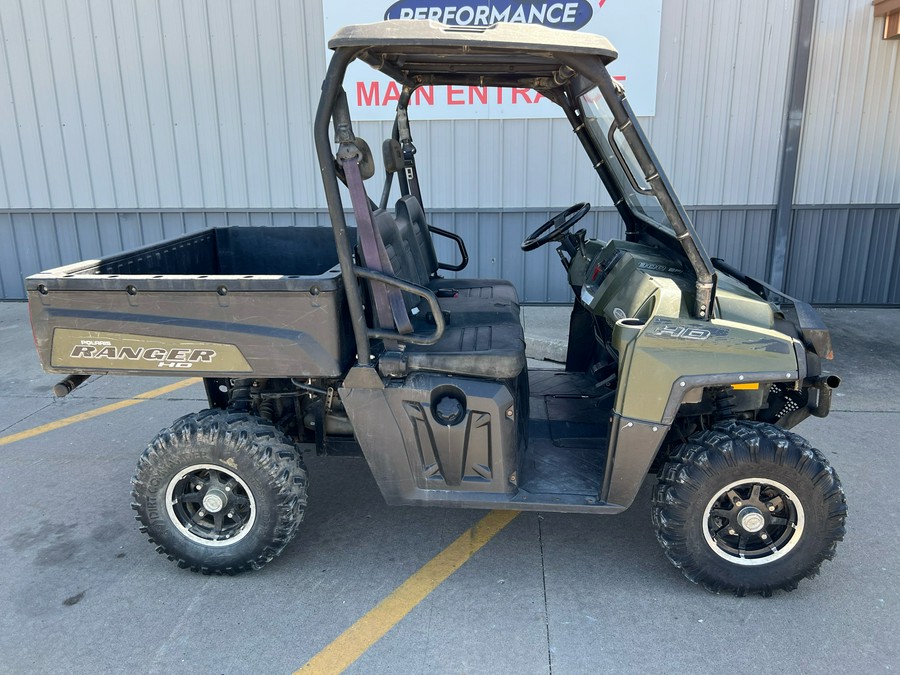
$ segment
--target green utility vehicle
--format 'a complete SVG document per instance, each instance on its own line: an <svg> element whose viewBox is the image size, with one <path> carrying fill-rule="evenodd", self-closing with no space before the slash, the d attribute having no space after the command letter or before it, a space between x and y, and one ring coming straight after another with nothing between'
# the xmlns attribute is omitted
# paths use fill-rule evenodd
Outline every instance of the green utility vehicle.
<svg viewBox="0 0 900 675"><path fill-rule="evenodd" d="M56 388L63 395L92 374L197 375L205 382L210 409L184 416L149 442L133 480L133 506L152 543L179 566L206 573L234 573L257 568L274 558L297 532L307 503L307 474L301 452L364 456L388 504L615 514L629 508L649 472L656 475L651 518L666 555L690 579L712 590L769 594L815 574L843 536L846 506L840 482L822 453L788 430L810 415L827 416L837 377L823 375L821 361L832 357L829 332L810 306L709 257L640 128L623 90L606 69L617 53L604 37L520 24L460 29L421 20L344 27L328 43L333 50L313 130L332 228L218 228L96 261L75 264L28 277L27 286L37 348L45 370L69 375ZM517 292L509 281L456 276L469 258L462 238L429 225L407 108L417 87L434 85L533 88L561 108L624 223L624 239L599 242L573 226L593 216L586 202L567 207L522 242L523 251L554 243L574 294L565 371L528 369ZM391 137L382 143L383 187L365 188L376 167L369 145L354 134L342 82L348 65L357 58L395 79L401 91ZM433 238L449 238L456 262L441 262ZM343 195L349 195L356 227L349 226Z"/></svg>

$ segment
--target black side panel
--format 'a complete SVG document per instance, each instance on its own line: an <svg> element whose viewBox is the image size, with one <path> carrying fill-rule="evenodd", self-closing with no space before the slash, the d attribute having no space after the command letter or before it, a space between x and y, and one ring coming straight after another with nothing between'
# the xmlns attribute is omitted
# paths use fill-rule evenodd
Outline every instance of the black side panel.
<svg viewBox="0 0 900 675"><path fill-rule="evenodd" d="M101 259L95 266L84 266L74 270L77 274L118 275L171 275L175 274L214 275L218 273L218 264L216 253L217 228L197 234L178 238L174 240Z"/></svg>
<svg viewBox="0 0 900 675"><path fill-rule="evenodd" d="M385 385L373 367L353 367L339 393L355 429L356 437L388 504L434 505L473 508L504 508L566 512L617 513L628 505L604 503L600 497L606 460L606 438L611 396L598 395L592 379L582 374L553 371L531 372L530 383L523 378L503 382L420 373ZM528 388L535 414L526 420ZM525 448L526 421L531 437Z"/></svg>
<svg viewBox="0 0 900 675"><path fill-rule="evenodd" d="M516 488L509 480L516 469L518 435L515 421L518 415L511 388L503 383L428 374L414 374L407 379L404 387L390 387L384 391L406 442L407 462L413 469L418 487L426 490L453 488L465 491L511 493Z"/></svg>
<svg viewBox="0 0 900 675"><path fill-rule="evenodd" d="M519 440L518 407L515 403L514 384L420 373L408 377L401 387L398 381L385 388L364 388L359 386L341 389L340 393L353 425L357 438L385 498L391 504L437 501L448 501L448 489L453 491L452 501L464 502L475 493L490 493L506 501L517 488L510 480L516 472Z"/></svg>

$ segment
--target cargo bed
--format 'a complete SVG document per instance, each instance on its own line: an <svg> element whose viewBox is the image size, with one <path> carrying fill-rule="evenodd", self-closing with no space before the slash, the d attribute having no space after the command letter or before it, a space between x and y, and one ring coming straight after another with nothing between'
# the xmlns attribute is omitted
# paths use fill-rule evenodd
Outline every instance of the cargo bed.
<svg viewBox="0 0 900 675"><path fill-rule="evenodd" d="M211 229L98 260L84 261L29 276L26 285L35 340L44 369L51 372L66 373L195 374L211 377L337 377L344 373L353 360L353 342L333 234L330 228L248 227Z"/></svg>

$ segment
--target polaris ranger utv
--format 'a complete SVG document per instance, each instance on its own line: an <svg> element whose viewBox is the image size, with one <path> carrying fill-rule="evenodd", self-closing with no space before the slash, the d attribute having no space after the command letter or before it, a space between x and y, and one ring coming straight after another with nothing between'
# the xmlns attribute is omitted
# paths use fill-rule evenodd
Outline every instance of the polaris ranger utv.
<svg viewBox="0 0 900 675"><path fill-rule="evenodd" d="M464 30L419 20L344 27L335 35L315 123L316 147L332 228L217 228L97 261L78 263L27 278L36 346L46 371L70 374L58 387L63 394L94 373L203 376L210 409L180 418L148 444L133 480L133 506L152 543L179 566L206 573L234 573L258 568L277 555L297 532L308 497L302 451L364 456L389 504L616 514L628 509L649 472L658 475L652 495L652 522L666 555L688 578L714 591L769 594L815 574L843 536L846 506L840 482L822 453L788 430L810 415L827 416L837 377L822 375L821 360L832 358L829 332L810 306L709 257L640 128L623 90L606 69L617 53L604 37L517 24ZM525 239L523 251L554 243L574 294L566 370L528 370L517 290L505 280L440 276L443 270L461 271L469 257L459 236L429 225L407 108L416 88L431 85L532 88L560 107L624 223L624 240L594 240L573 226L592 212L585 202L566 208ZM369 145L354 134L342 82L347 66L357 58L396 80L401 90L391 137L381 145L385 182L379 193L365 188L376 167ZM432 237L450 237L462 262L439 262ZM349 195L356 227L346 221L341 183ZM389 203L395 183L401 197Z"/></svg>

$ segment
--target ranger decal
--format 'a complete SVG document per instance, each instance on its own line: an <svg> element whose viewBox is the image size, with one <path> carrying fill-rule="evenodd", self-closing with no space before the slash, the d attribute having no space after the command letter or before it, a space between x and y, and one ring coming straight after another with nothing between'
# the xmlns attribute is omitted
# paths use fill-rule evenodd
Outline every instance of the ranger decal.
<svg viewBox="0 0 900 675"><path fill-rule="evenodd" d="M119 333L103 333L63 328L54 330L51 354L51 366L61 368L72 368L82 372L106 372L112 370L155 372L162 370L190 370L195 372L224 374L250 372L252 369L238 348L234 345L191 340L185 340Z"/></svg>
<svg viewBox="0 0 900 675"><path fill-rule="evenodd" d="M157 362L157 367L191 368L194 363L211 363L216 354L216 350L208 349L192 349L176 348L168 350L154 347L149 348L139 347L117 347L112 345L100 347L92 344L87 340L83 340L82 344L74 346L70 356L74 358L99 359L111 359L142 360Z"/></svg>

